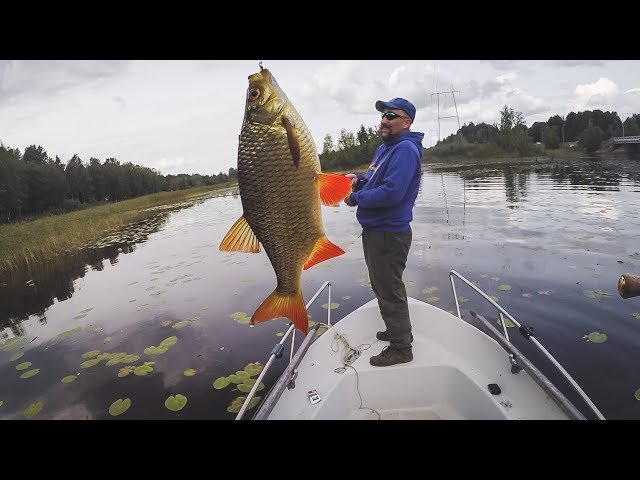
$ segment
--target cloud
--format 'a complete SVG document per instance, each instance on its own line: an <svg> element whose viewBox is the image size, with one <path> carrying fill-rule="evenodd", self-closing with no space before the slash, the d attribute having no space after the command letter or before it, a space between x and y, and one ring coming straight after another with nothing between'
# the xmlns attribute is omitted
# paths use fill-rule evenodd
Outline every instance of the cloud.
<svg viewBox="0 0 640 480"><path fill-rule="evenodd" d="M127 69L129 61L95 60L91 61L41 60L20 61L16 60L5 60L0 62L0 107L28 95L32 101L42 97L50 97L80 86L94 83L119 74Z"/></svg>
<svg viewBox="0 0 640 480"><path fill-rule="evenodd" d="M608 111L619 93L619 89L616 83L607 78L601 77L596 81L589 84L580 84L575 87L574 92L574 96L569 102L574 110L583 110L591 108L603 108Z"/></svg>
<svg viewBox="0 0 640 480"><path fill-rule="evenodd" d="M187 167L194 166L198 163L192 160L187 160L181 157L177 157L175 158L162 158L158 161L154 163L151 167L160 171L162 175L184 173L187 169Z"/></svg>
<svg viewBox="0 0 640 480"><path fill-rule="evenodd" d="M602 60L552 60L552 61L545 62L552 66L569 67L599 67L604 66L605 62Z"/></svg>

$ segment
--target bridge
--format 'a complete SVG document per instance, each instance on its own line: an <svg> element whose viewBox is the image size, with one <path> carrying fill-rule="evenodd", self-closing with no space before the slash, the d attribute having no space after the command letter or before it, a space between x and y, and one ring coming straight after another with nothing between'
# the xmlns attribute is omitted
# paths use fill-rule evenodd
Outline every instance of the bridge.
<svg viewBox="0 0 640 480"><path fill-rule="evenodd" d="M614 137L611 139L613 140L613 144L640 144L640 135L638 136Z"/></svg>

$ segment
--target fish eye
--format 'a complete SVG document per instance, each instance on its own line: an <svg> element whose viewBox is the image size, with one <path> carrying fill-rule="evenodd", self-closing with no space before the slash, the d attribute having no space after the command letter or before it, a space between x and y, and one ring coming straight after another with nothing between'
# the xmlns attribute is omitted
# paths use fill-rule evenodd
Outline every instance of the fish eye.
<svg viewBox="0 0 640 480"><path fill-rule="evenodd" d="M249 91L249 98L253 100L254 100L260 96L260 90L256 88L254 88Z"/></svg>

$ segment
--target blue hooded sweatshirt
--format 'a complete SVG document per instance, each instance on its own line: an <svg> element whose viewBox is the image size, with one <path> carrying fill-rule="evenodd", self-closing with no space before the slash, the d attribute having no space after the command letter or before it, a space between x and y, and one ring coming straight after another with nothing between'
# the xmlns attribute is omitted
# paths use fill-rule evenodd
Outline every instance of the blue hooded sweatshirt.
<svg viewBox="0 0 640 480"><path fill-rule="evenodd" d="M411 230L410 223L413 218L412 211L419 189L422 174L421 161L423 150L422 141L425 133L407 131L392 141L386 142L379 146L374 153L371 164L365 175L358 175L359 179L367 179L366 183L361 190L350 194L350 203L357 206L356 217L363 228L377 231L396 232L406 232Z"/></svg>

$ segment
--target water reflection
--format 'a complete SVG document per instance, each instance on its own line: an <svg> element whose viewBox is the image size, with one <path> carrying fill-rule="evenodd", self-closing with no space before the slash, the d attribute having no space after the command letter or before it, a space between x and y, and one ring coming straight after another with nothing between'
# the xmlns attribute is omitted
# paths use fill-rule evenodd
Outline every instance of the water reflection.
<svg viewBox="0 0 640 480"><path fill-rule="evenodd" d="M31 401L44 401L44 409L34 418L105 419L159 418L230 419L235 416L226 409L243 393L233 386L215 390L213 381L244 369L251 362L263 362L288 325L284 320L267 321L252 328L236 321L244 313L250 315L275 285L275 276L264 252L254 255L218 251L219 242L243 209L236 188L171 212L163 211L146 223L133 226L74 257L53 262L38 271L16 275L0 287L1 323L4 342L0 342L0 418L24 418L23 410ZM405 277L408 294L450 311L455 307L447 272L455 268L495 298L523 324L534 328L541 342L562 362L608 418L640 418L640 408L633 392L640 387L633 367L640 359L636 346L640 340L640 303L616 297L615 283L622 272L640 273L640 250L636 241L640 231L639 162L603 159L602 164L581 162L460 168L449 171L425 172L414 212L414 239ZM303 273L302 288L307 301L327 279L334 287L332 301L339 305L332 314L333 322L374 297L367 276L354 208L342 205L321 210L327 236L346 251L345 255L320 264ZM108 357L117 353L137 356L132 368L153 361L152 371L146 375L117 376L124 364L108 365ZM467 313L472 307L489 319L496 318L470 291L459 291L462 310ZM183 410L174 413L163 406L166 397L182 393L189 401ZM108 408L117 399L131 398L131 409L115 418ZM327 310L321 297L309 310L312 320L325 322ZM286 364L277 362L263 380L268 390ZM26 380L15 367L22 361L40 371ZM594 331L608 334L607 342L595 345L583 339ZM82 367L90 350L106 356L94 366ZM174 335L177 342L163 353L147 353ZM527 342L515 345L528 356L538 356ZM71 374L78 378L67 385L60 380ZM543 372L562 384L550 369ZM598 290L611 295L589 295Z"/></svg>

